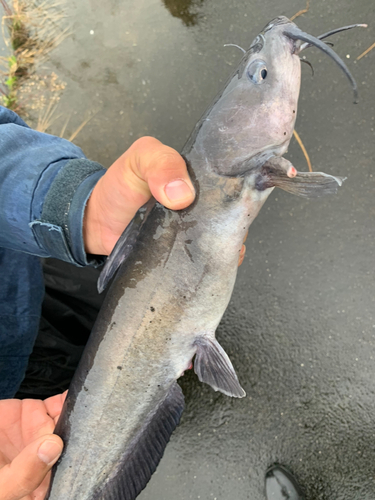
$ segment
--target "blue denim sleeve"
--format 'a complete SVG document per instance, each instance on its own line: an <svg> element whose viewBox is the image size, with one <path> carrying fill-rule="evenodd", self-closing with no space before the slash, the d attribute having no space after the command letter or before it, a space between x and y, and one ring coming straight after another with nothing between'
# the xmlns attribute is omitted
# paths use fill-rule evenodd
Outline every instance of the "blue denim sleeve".
<svg viewBox="0 0 375 500"><path fill-rule="evenodd" d="M54 257L80 266L100 264L103 259L85 254L82 232L82 225L85 206L93 188L101 176L105 174L105 169L99 164L86 159L80 148L66 140L32 130L14 113L0 106L0 247L21 251L42 257Z"/></svg>

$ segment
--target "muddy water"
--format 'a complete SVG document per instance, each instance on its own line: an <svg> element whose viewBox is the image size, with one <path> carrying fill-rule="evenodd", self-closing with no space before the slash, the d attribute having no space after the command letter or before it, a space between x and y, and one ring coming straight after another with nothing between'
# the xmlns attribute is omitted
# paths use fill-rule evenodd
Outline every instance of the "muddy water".
<svg viewBox="0 0 375 500"><path fill-rule="evenodd" d="M187 403L181 426L174 435L156 474L139 498L143 500L232 499L264 500L263 487L265 469L276 461L288 467L297 477L308 500L373 500L375 496L374 468L375 458L375 348L374 277L375 200L374 79L375 50L357 63L354 58L375 41L375 29L353 31L334 37L335 49L347 62L359 82L360 102L355 107L347 80L327 57L313 49L306 55L316 70L313 79L308 67L304 68L297 128L311 156L314 168L349 177L338 196L309 202L276 191L250 230L246 255L231 302L217 335L232 359L248 398L234 401L199 384L191 373L182 381ZM150 0L74 0L69 5L74 35L54 51L50 66L68 84L61 108L73 114L69 127L73 130L89 113L96 113L77 141L88 157L108 166L139 136L150 134L180 150L194 124L240 58L240 52L222 45L231 42L247 47L259 30L273 17L280 14L290 16L305 5L304 1ZM315 0L309 13L296 20L301 28L316 35L343 24L374 21L374 8L372 0ZM288 155L298 169L306 169L303 155L293 142Z"/></svg>

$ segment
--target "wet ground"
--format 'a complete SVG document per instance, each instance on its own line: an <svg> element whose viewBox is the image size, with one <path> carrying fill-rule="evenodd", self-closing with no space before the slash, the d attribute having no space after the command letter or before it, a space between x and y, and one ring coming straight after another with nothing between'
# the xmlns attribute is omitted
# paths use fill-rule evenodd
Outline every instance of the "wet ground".
<svg viewBox="0 0 375 500"><path fill-rule="evenodd" d="M296 20L301 29L317 35L335 27L358 22L370 23L368 30L356 30L334 36L335 50L347 63L359 83L360 101L354 106L348 81L330 59L314 48L305 53L316 70L313 78L309 67L303 67L302 87L296 128L310 154L314 169L349 177L337 196L308 202L282 192L274 192L250 230L245 261L241 267L232 300L220 326L217 336L230 356L247 393L246 399L234 400L214 392L189 373L182 382L187 402L181 425L173 436L156 474L139 498L143 500L232 499L264 500L264 475L268 466L279 461L296 475L308 500L373 500L375 496L375 313L374 309L375 169L375 89L374 84L375 50L356 63L356 57L375 41L375 6L371 0L312 0L310 11ZM180 150L193 126L240 59L240 51L222 45L232 42L247 47L264 25L280 13L289 17L306 6L304 1L288 0L245 1L211 0L75 0L68 3L74 34L53 52L50 66L68 85L60 108L72 112L71 132L91 113L97 113L76 140L88 157L108 167L138 136L151 135ZM293 139L288 157L299 170L306 170L306 161Z"/></svg>

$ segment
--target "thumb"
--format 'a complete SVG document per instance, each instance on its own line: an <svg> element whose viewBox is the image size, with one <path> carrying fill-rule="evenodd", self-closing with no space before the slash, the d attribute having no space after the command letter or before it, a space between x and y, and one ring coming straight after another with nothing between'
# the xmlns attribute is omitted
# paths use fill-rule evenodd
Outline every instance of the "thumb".
<svg viewBox="0 0 375 500"><path fill-rule="evenodd" d="M155 199L163 205L173 210L179 210L185 208L191 204L195 197L195 189L189 176L185 162L181 155L175 150L163 144L155 138L149 137L144 137L134 143L130 150L133 153L132 158L134 160L132 169L136 174L138 179L143 179L148 185L148 187Z"/></svg>
<svg viewBox="0 0 375 500"><path fill-rule="evenodd" d="M18 500L31 493L38 488L48 472L60 456L63 448L63 443L60 437L52 434L50 435L41 437L24 448L21 452L11 463L0 469L0 500Z"/></svg>
<svg viewBox="0 0 375 500"><path fill-rule="evenodd" d="M176 157L174 160L174 167L173 171L169 171L168 168L164 171L159 169L158 175L150 175L149 180L149 188L155 199L168 208L175 210L180 210L190 205L193 201L195 197L195 191L187 172L186 166L181 157Z"/></svg>

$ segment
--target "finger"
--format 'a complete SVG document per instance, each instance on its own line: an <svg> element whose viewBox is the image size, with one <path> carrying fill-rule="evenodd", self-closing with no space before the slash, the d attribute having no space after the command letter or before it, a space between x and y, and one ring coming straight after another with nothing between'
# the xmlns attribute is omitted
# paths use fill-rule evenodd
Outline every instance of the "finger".
<svg viewBox="0 0 375 500"><path fill-rule="evenodd" d="M246 250L246 249L245 245L242 245L241 250L239 256L238 266L240 266L243 262Z"/></svg>
<svg viewBox="0 0 375 500"><path fill-rule="evenodd" d="M51 471L49 471L38 488L34 491L32 496L32 500L45 500L48 489L51 479Z"/></svg>
<svg viewBox="0 0 375 500"><path fill-rule="evenodd" d="M46 411L44 401L33 399L24 399L22 402L21 425L22 430L23 444L20 449L39 438L53 432L54 428L54 424L53 420Z"/></svg>
<svg viewBox="0 0 375 500"><path fill-rule="evenodd" d="M19 455L8 465L7 465L0 470L0 496L1 500L18 500L31 493L39 487L48 472L61 454L63 448L63 444L61 438L51 434L35 441L23 449Z"/></svg>
<svg viewBox="0 0 375 500"><path fill-rule="evenodd" d="M153 196L162 204L168 208L175 210L179 210L185 208L191 204L195 197L195 190L188 174L185 162L178 152L171 148L166 146L156 139L151 137L145 137L136 141L129 150L134 160L131 165L133 172L138 179L140 189L145 189L144 183L146 183Z"/></svg>
<svg viewBox="0 0 375 500"><path fill-rule="evenodd" d="M44 401L45 406L48 414L52 419L56 419L60 414L68 391L65 391L64 393L53 396L45 400Z"/></svg>

